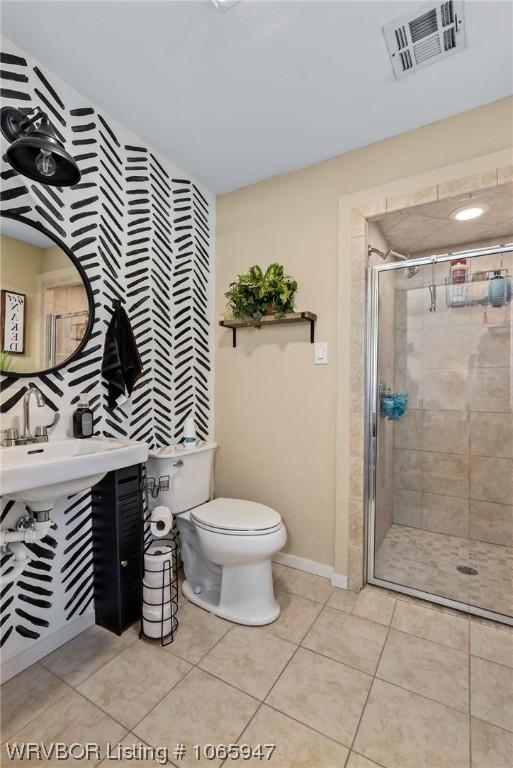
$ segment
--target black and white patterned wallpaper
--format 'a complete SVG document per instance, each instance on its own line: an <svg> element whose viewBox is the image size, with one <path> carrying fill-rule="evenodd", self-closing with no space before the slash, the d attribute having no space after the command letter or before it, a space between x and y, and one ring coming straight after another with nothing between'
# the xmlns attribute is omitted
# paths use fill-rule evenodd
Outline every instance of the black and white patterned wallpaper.
<svg viewBox="0 0 513 768"><path fill-rule="evenodd" d="M215 197L162 158L74 91L4 39L1 56L1 93L3 105L42 107L81 169L82 179L75 187L61 189L35 183L17 173L1 160L1 210L15 212L40 222L70 245L86 272L93 288L96 316L92 335L79 359L58 372L32 379L44 393L49 409L61 412L59 431L64 434L71 425L71 414L82 391L90 393L97 435L142 440L155 447L180 440L184 419L192 411L200 438L211 434L212 282L215 209ZM87 491L61 502L52 515L56 526L40 544L29 546L36 556L16 584L7 585L0 594L0 645L4 662L92 610L90 497ZM122 299L131 321L145 368L128 405L110 413L100 370L104 339L114 299ZM19 416L22 395L29 380L3 376L1 391L2 428ZM1 527L10 527L24 509L17 504L2 502ZM2 573L10 569L9 556L1 557Z"/></svg>

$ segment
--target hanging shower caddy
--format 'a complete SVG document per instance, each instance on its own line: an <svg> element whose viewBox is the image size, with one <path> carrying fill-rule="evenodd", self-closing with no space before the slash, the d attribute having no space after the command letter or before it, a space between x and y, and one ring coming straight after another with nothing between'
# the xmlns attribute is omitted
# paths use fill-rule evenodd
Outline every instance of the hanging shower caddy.
<svg viewBox="0 0 513 768"><path fill-rule="evenodd" d="M458 308L477 305L499 307L511 302L512 298L512 280L507 269L503 268L502 257L500 269L469 271L462 277L450 275L445 278L446 301L448 308Z"/></svg>

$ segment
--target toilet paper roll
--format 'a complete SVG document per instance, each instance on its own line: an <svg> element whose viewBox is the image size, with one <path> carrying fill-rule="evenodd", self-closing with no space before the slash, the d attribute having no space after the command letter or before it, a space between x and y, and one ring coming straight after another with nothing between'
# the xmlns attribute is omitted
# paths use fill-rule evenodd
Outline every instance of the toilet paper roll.
<svg viewBox="0 0 513 768"><path fill-rule="evenodd" d="M143 605L143 632L148 637L156 639L169 634L171 631L171 607L169 604L164 606L163 614L161 605Z"/></svg>
<svg viewBox="0 0 513 768"><path fill-rule="evenodd" d="M143 595L144 607L151 606L159 606L164 603L165 604L170 602L171 596L171 590L170 583L151 585L144 581L143 584Z"/></svg>
<svg viewBox="0 0 513 768"><path fill-rule="evenodd" d="M143 581L143 586L156 591L161 590L163 586L165 587L169 587L172 581L172 571L167 569L164 571L160 570L156 571L145 570ZM151 603L155 601L147 601Z"/></svg>
<svg viewBox="0 0 513 768"><path fill-rule="evenodd" d="M158 568L160 563L161 564L167 560L172 561L172 552L170 546L162 546L155 544L148 549L144 555L145 567L152 569Z"/></svg>
<svg viewBox="0 0 513 768"><path fill-rule="evenodd" d="M162 610L162 605L143 605L143 618L144 618L151 622L160 622L163 616L165 621L171 617L171 604L165 604Z"/></svg>
<svg viewBox="0 0 513 768"><path fill-rule="evenodd" d="M144 554L144 565L145 569L143 581L143 584L151 588L156 588L170 585L172 577L172 554L171 547L165 546L154 545Z"/></svg>
<svg viewBox="0 0 513 768"><path fill-rule="evenodd" d="M172 579L172 561L165 561L163 562L152 562L149 566L145 566L145 571L143 579L143 599L144 603L153 604L167 603L170 599L170 594Z"/></svg>
<svg viewBox="0 0 513 768"><path fill-rule="evenodd" d="M165 506L157 506L152 510L150 518L150 527L153 537L157 538L166 536L172 528L172 514L169 508Z"/></svg>

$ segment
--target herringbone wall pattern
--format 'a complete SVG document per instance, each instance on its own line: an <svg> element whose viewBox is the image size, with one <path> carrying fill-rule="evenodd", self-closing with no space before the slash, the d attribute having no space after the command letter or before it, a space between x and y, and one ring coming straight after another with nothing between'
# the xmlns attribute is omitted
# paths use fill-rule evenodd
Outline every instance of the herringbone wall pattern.
<svg viewBox="0 0 513 768"><path fill-rule="evenodd" d="M0 71L2 105L42 107L78 163L83 178L75 187L62 189L37 184L19 175L2 159L1 170L2 211L16 212L41 223L70 246L85 270L93 290L96 316L92 336L78 359L54 374L24 379L2 376L1 412L4 420L18 409L27 383L33 380L43 392L49 407L68 418L82 391L90 393L97 433L106 437L130 437L158 447L180 439L184 419L191 411L195 417L199 436L207 437L211 430L211 293L214 197L145 146L67 86L3 40ZM92 608L91 529L89 491L63 501L54 512L55 530L39 545L30 546L38 558L29 565L17 583L6 586L0 596L0 642L5 659L54 632ZM112 412L107 409L106 388L100 374L104 337L114 299L121 299L130 317L145 369L129 404ZM1 517L3 526L10 527L24 509L18 504L3 501ZM2 572L10 569L9 556L0 561Z"/></svg>

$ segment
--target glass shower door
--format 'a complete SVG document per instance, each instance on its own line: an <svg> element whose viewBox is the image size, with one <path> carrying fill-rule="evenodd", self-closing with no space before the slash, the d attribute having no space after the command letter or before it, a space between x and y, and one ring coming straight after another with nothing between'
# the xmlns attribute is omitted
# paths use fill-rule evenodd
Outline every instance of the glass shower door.
<svg viewBox="0 0 513 768"><path fill-rule="evenodd" d="M368 488L368 581L444 603L512 622L513 612L513 463L512 328L511 276L513 272L513 252L466 255L464 282L455 282L454 255L416 261L407 266L392 264L372 268L370 277L368 345L368 456L370 465Z"/></svg>
<svg viewBox="0 0 513 768"><path fill-rule="evenodd" d="M88 311L79 311L60 314L49 314L47 317L47 347L48 367L52 367L59 364L68 359L73 352L84 335L88 320Z"/></svg>

